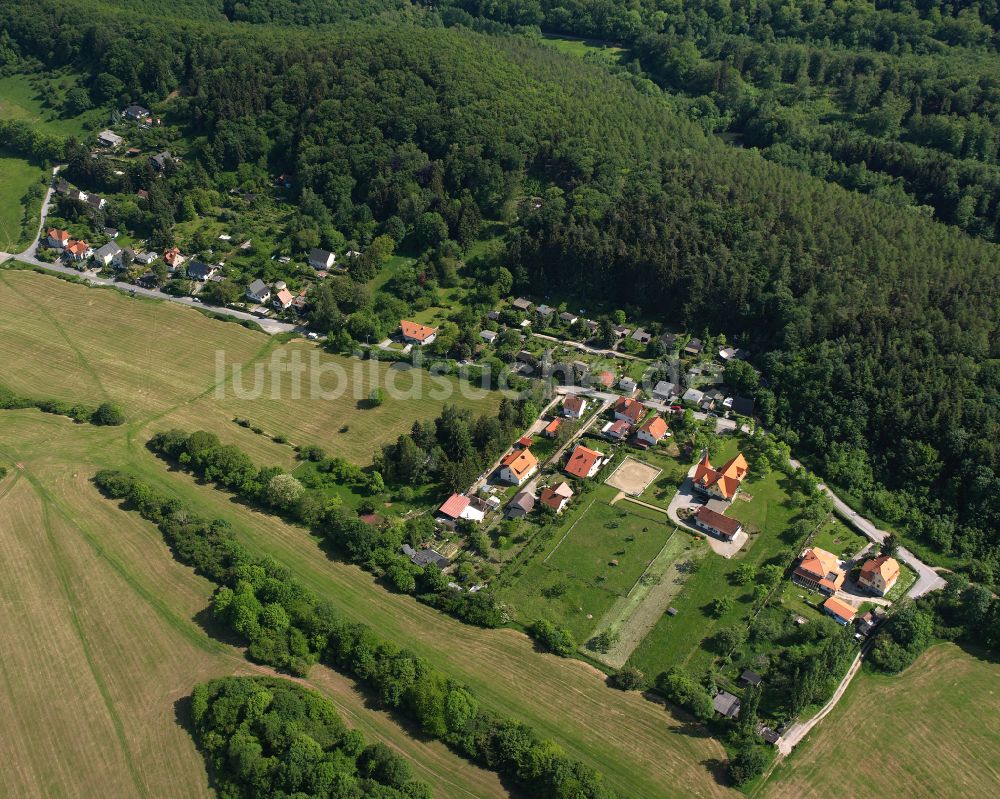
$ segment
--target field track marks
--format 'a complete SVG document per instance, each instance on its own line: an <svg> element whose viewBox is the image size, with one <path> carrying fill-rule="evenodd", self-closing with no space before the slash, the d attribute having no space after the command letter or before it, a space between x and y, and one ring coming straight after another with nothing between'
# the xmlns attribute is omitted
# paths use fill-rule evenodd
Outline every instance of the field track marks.
<svg viewBox="0 0 1000 799"><path fill-rule="evenodd" d="M30 300L45 319L50 323L74 354L81 367L93 380L101 394L106 400L110 398L97 372L85 357L81 351L59 322L37 298L41 293L31 296ZM0 282L6 287L17 293L6 280L4 276L0 273ZM29 297L20 292L21 297L27 301Z"/></svg>
<svg viewBox="0 0 1000 799"><path fill-rule="evenodd" d="M127 425L126 431L127 443L130 451L133 447L135 435L156 421L167 416L180 408L196 403L218 389L228 384L230 377L224 375L222 379L214 382L204 390L186 400L143 419L137 419ZM269 338L248 363L243 366L247 367L252 366L269 354L277 342L273 336Z"/></svg>
<svg viewBox="0 0 1000 799"><path fill-rule="evenodd" d="M17 471L10 480L7 484L0 492L0 500L7 496L20 479L20 473L21 472Z"/></svg>
<svg viewBox="0 0 1000 799"><path fill-rule="evenodd" d="M67 602L67 608L72 625L78 638L92 678L100 693L113 726L125 761L138 796L149 797L145 782L141 779L128 744L124 726L103 676L96 665L91 647L77 612L79 602L71 584L71 580L65 565L65 555L61 549L52 528L50 517L50 501L43 493L39 493L43 509L43 526L52 555L57 579ZM38 484L29 476L29 481L37 491Z"/></svg>

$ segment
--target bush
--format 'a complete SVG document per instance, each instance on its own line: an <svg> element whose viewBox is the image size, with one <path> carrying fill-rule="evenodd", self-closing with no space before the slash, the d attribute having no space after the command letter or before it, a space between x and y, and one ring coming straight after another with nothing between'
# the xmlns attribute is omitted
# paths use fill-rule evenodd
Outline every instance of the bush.
<svg viewBox="0 0 1000 799"><path fill-rule="evenodd" d="M767 763L767 754L761 746L748 744L740 748L734 758L730 759L728 768L730 776L736 785L744 785L763 773Z"/></svg>
<svg viewBox="0 0 1000 799"><path fill-rule="evenodd" d="M548 620L538 619L529 627L529 631L534 638L548 650L561 657L571 657L576 649L576 644L569 630L562 628L558 628Z"/></svg>
<svg viewBox="0 0 1000 799"><path fill-rule="evenodd" d="M642 672L635 667L625 666L611 677L611 684L618 689L626 691L635 690L642 690L645 686L645 678Z"/></svg>
<svg viewBox="0 0 1000 799"><path fill-rule="evenodd" d="M707 690L681 669L675 667L658 675L656 682L656 688L666 699L690 712L701 721L708 721L714 717L714 709L712 699Z"/></svg>
<svg viewBox="0 0 1000 799"><path fill-rule="evenodd" d="M107 426L120 426L127 420L123 410L118 404L110 402L105 402L98 406L91 416L91 422L96 425Z"/></svg>

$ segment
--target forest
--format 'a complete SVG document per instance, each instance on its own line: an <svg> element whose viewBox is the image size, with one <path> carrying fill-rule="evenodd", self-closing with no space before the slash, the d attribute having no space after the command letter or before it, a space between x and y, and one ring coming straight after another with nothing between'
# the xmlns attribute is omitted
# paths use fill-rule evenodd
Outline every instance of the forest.
<svg viewBox="0 0 1000 799"><path fill-rule="evenodd" d="M752 350L765 379L755 398L762 418L821 474L880 518L989 584L1000 567L1000 334L1000 253L992 243L992 199L963 200L948 171L958 168L983 177L969 192L987 191L992 168L994 4L954 12L940 3L880 3L877 9L731 3L539 4L457 4L442 10L379 11L378 26L353 21L314 30L292 24L310 5L290 2L285 27L187 18L150 20L136 11L107 14L96 1L9 2L0 13L5 69L70 67L84 74L93 96L154 104L171 95L168 118L181 127L184 162L150 192L159 238L165 244L186 200L246 169L295 174L296 210L287 232L298 251L389 238L425 255L411 285L469 268L484 287L510 279L514 292L565 294L635 310L671 329L724 334ZM801 150L818 159L826 152L808 137L827 136L838 153L876 153L894 163L938 163L921 208L880 192L850 191L785 164L801 157L776 126L745 127L762 150L734 149L709 133L730 128L696 118L710 103L737 121L736 106L792 114L808 134ZM551 25L555 30L616 38L630 45L638 66L615 71L541 47L524 30ZM849 74L868 75L822 101L853 103L835 131L804 116L810 93ZM325 330L363 333L374 316L347 292L326 301ZM486 219L504 224L502 244L464 262ZM933 196L939 183L974 212L961 226ZM486 11L508 32L488 37L461 24ZM961 144L942 148L934 125L965 129ZM717 105L725 82L751 87L725 108ZM75 143L68 142L71 176L90 169ZM717 57L732 60L710 92L704 81ZM881 133L875 110L903 108ZM771 76L773 99L756 91Z"/></svg>

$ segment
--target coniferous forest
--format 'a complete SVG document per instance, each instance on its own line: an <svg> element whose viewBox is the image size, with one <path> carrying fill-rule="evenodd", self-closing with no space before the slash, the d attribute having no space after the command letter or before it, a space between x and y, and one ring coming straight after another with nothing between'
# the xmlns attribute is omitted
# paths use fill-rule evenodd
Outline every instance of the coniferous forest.
<svg viewBox="0 0 1000 799"><path fill-rule="evenodd" d="M514 292L591 298L635 309L668 329L725 334L751 349L764 381L755 398L763 423L783 436L826 479L864 502L869 511L936 552L975 562L979 579L989 583L1000 566L1000 251L998 247L998 7L932 2L823 3L584 2L452 0L429 7L395 0L103 4L92 0L13 0L0 7L0 70L69 68L83 75L93 102L170 102L170 123L182 126L184 167L158 183L149 201L164 242L186 196L249 164L295 175L296 208L288 233L301 249L389 235L460 256L490 219L506 222L502 248L477 261L485 283L509 268ZM42 160L65 155L70 177L100 190L123 180L89 158L80 143L28 136L14 126L5 131L11 147ZM541 32L601 38L626 48L617 65L570 58L538 42Z"/></svg>

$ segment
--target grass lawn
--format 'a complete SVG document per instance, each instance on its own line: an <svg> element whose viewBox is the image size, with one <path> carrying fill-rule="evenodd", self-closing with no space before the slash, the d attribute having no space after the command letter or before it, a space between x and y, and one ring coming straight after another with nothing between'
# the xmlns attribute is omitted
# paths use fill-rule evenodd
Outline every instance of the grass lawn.
<svg viewBox="0 0 1000 799"><path fill-rule="evenodd" d="M776 770L769 781L751 794L756 799L798 799L829 796L851 797L896 795L902 792L913 799L987 799L996 796L1000 774L995 756L1000 747L1000 666L949 644L932 647L901 675L892 677L861 671L834 710ZM866 762L877 752L877 767L865 768L863 781L850 778L849 766Z"/></svg>
<svg viewBox="0 0 1000 799"><path fill-rule="evenodd" d="M76 86L76 77L62 73L48 74L18 74L0 77L0 119L6 119L24 121L45 132L62 136L82 136L97 132L100 125L106 121L107 113L105 109L91 109L76 117L67 118L62 115L61 107L67 90Z"/></svg>
<svg viewBox="0 0 1000 799"><path fill-rule="evenodd" d="M30 187L37 182L45 179L46 173L44 169L6 151L0 147L0 251L17 252L30 243L34 232L32 227L32 236L22 235L22 226L25 210L22 200ZM34 201L33 207L38 209L39 201Z"/></svg>
<svg viewBox="0 0 1000 799"><path fill-rule="evenodd" d="M824 549L845 559L856 554L871 542L868 538L855 531L838 517L832 516L816 535L813 541L813 545Z"/></svg>
<svg viewBox="0 0 1000 799"><path fill-rule="evenodd" d="M774 471L764 479L746 483L744 491L754 499L750 502L734 501L729 513L760 532L751 533L749 541L735 558L727 560L712 553L707 554L687 576L686 583L672 604L679 611L675 617L664 615L632 655L630 663L648 675L654 676L670 666L683 665L697 675L715 658L707 643L714 633L725 627L745 623L752 600L752 586L737 586L731 576L741 563L749 562L759 567L791 544L781 537L795 513L788 503L788 496L782 485L785 475ZM719 619L710 613L709 606L716 597L731 596L734 601L733 607ZM736 441L726 441L725 448L736 447ZM716 460L723 462L725 455Z"/></svg>
<svg viewBox="0 0 1000 799"><path fill-rule="evenodd" d="M900 575L895 584L886 595L886 599L894 602L902 599L913 584L917 581L918 577L917 573L906 564L899 562L900 570Z"/></svg>
<svg viewBox="0 0 1000 799"><path fill-rule="evenodd" d="M546 35L543 40L548 45L564 53L582 58L591 53L597 53L608 60L617 62L627 50L599 40L586 40Z"/></svg>

